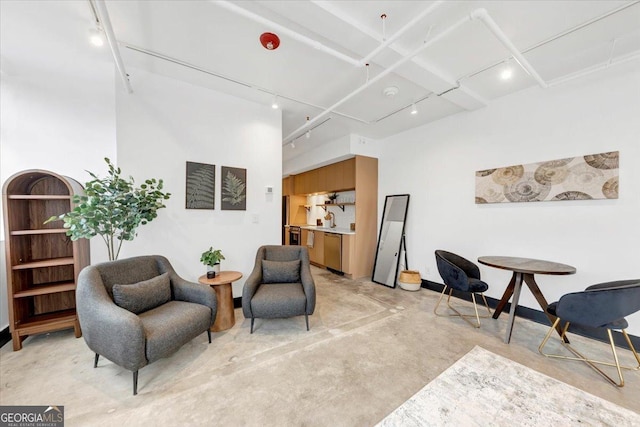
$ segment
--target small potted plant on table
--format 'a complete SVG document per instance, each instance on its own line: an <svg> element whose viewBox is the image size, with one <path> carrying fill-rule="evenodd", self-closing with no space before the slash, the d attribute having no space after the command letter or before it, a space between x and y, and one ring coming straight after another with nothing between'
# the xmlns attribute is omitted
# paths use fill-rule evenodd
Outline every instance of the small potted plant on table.
<svg viewBox="0 0 640 427"><path fill-rule="evenodd" d="M207 278L211 279L216 277L216 274L220 272L220 261L226 259L219 248L215 250L211 246L208 250L202 253L200 260L207 268Z"/></svg>

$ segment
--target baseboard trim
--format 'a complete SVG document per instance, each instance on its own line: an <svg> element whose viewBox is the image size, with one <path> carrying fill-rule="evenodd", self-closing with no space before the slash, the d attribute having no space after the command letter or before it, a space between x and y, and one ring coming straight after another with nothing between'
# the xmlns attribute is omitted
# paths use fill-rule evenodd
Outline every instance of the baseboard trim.
<svg viewBox="0 0 640 427"><path fill-rule="evenodd" d="M11 335L8 325L7 327L0 331L0 348L2 347L11 340Z"/></svg>
<svg viewBox="0 0 640 427"><path fill-rule="evenodd" d="M569 329L569 332L607 343L609 343L607 332L601 329L587 328L572 324ZM530 320L550 327L549 320L541 310L537 310L521 306L516 307L516 316ZM422 280L421 287L430 290L441 293L445 285L439 283L426 280ZM617 346L622 348L629 349L629 346L621 332L613 331L614 341ZM472 301L469 293L463 293L454 290L452 295L460 299L468 301ZM636 350L640 349L640 337L629 334L630 339ZM500 300L486 296L489 306L494 310ZM511 306L509 302L500 316L508 316Z"/></svg>

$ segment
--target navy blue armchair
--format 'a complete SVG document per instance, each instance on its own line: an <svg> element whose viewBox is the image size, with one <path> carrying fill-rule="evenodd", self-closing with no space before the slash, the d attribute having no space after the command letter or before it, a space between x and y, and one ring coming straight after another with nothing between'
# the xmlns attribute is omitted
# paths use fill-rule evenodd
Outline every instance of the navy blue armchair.
<svg viewBox="0 0 640 427"><path fill-rule="evenodd" d="M479 268L472 262L456 254L442 250L436 250L435 255L438 270L444 282L444 287L439 300L434 309L434 314L441 316L458 316L476 328L480 328L480 318L485 318L491 316L491 312L489 308L485 297L483 293L488 290L488 284L481 280ZM476 323L471 322L467 317L474 317L473 315L463 314L451 305L450 301L453 290L461 292L470 293L472 298L475 313ZM445 315L438 313L438 307L448 289L447 306L456 314L451 314ZM480 294L488 311L489 316L479 316L476 301L475 294Z"/></svg>
<svg viewBox="0 0 640 427"><path fill-rule="evenodd" d="M569 293L561 297L559 301L550 304L545 311L558 318L539 346L539 352L548 357L583 361L614 385L621 387L625 386L622 369L640 370L640 358L631 341L626 331L628 323L624 317L640 311L640 279L635 279L602 283L591 286L580 292ZM614 363L593 360L584 356L567 343L564 338L571 323L585 327L601 329L606 329L614 358ZM622 366L619 361L612 334L612 330L620 330L638 364L634 367ZM561 344L576 357L571 357L558 354L545 353L544 349L554 329L562 321L566 322L560 337ZM617 371L619 380L615 380L595 365L615 366Z"/></svg>

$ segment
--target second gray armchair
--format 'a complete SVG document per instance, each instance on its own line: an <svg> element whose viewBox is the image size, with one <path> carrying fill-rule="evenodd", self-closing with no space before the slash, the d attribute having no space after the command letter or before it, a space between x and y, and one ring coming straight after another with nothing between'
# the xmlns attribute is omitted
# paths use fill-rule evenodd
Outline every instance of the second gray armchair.
<svg viewBox="0 0 640 427"><path fill-rule="evenodd" d="M255 318L284 318L305 315L307 330L309 330L309 323L308 316L314 313L316 297L315 283L311 275L308 249L303 246L263 246L258 249L253 271L245 282L242 295L242 305L244 316L251 319L251 334L253 331Z"/></svg>

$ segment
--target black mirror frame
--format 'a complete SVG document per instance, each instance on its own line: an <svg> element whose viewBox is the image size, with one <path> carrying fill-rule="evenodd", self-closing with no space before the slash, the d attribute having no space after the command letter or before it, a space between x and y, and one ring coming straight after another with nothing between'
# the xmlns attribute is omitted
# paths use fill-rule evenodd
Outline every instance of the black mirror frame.
<svg viewBox="0 0 640 427"><path fill-rule="evenodd" d="M397 284L398 271L399 267L399 262L402 248L405 232L406 222L410 198L410 194L396 194L394 195L387 195L385 198L385 202L381 219L379 233L376 247L376 251L371 280L374 282L388 287L395 288ZM385 220L388 203L390 198L394 198L395 197L407 197L407 203L404 211L402 232L397 253L394 281L392 286L386 284L375 280L374 279L379 252L380 244L380 240L382 236L383 225Z"/></svg>

